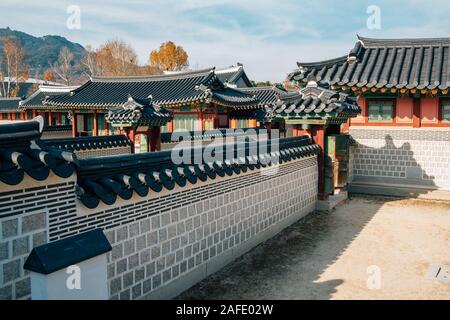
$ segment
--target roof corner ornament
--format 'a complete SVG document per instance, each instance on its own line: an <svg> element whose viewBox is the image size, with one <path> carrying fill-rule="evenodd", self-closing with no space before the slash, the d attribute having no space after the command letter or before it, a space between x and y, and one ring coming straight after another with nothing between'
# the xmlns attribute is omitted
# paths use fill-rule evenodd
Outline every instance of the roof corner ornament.
<svg viewBox="0 0 450 320"><path fill-rule="evenodd" d="M307 85L305 86L308 87L318 87L317 79L315 75L311 74L309 74L306 78Z"/></svg>
<svg viewBox="0 0 450 320"><path fill-rule="evenodd" d="M42 133L43 131L44 125L45 121L44 123L44 118L40 115L39 115L34 118L33 117L33 121L38 122L39 124L39 132Z"/></svg>

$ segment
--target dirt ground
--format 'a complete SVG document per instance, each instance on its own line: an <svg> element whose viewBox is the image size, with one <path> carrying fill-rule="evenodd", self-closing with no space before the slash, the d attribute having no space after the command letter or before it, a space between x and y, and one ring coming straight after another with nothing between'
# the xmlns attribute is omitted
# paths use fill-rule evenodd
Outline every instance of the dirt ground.
<svg viewBox="0 0 450 320"><path fill-rule="evenodd" d="M450 285L428 277L427 272L431 264L437 263L450 265L450 202L440 202L427 200L378 198L372 197L354 197L337 208L331 213L314 213L281 232L274 238L260 245L225 268L201 282L178 297L180 299L450 299Z"/></svg>

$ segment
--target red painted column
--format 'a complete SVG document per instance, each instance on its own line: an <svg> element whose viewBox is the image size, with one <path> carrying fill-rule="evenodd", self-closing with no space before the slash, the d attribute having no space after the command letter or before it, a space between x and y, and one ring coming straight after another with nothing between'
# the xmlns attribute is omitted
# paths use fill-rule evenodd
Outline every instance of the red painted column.
<svg viewBox="0 0 450 320"><path fill-rule="evenodd" d="M72 137L76 137L77 135L77 115L74 110L73 112L72 110Z"/></svg>
<svg viewBox="0 0 450 320"><path fill-rule="evenodd" d="M48 113L48 124L49 126L52 125L52 114L50 110Z"/></svg>
<svg viewBox="0 0 450 320"><path fill-rule="evenodd" d="M96 110L94 110L94 116L93 114L94 119L93 124L93 136L98 136L98 115Z"/></svg>
<svg viewBox="0 0 450 320"><path fill-rule="evenodd" d="M412 116L413 123L413 127L417 128L421 127L421 116L420 112L421 106L421 99L419 98L414 98L413 107L413 118Z"/></svg>
<svg viewBox="0 0 450 320"><path fill-rule="evenodd" d="M318 196L321 201L327 198L327 195L325 195L324 188L325 164L325 156L324 152L325 144L325 128L320 125L311 125L310 132L312 139L316 144L320 146L321 150L317 157L318 161L318 171L319 169L318 176Z"/></svg>
<svg viewBox="0 0 450 320"><path fill-rule="evenodd" d="M135 153L135 129L133 128L124 128L124 130L129 139L130 139L131 143L131 153Z"/></svg>
<svg viewBox="0 0 450 320"><path fill-rule="evenodd" d="M32 116L34 119L37 115L36 110L33 109L32 112Z"/></svg>

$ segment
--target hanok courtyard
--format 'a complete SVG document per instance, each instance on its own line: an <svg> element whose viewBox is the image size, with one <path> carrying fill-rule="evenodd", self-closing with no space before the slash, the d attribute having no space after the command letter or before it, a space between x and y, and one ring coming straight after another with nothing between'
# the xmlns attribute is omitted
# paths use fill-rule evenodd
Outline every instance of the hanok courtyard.
<svg viewBox="0 0 450 320"><path fill-rule="evenodd" d="M450 294L449 288L450 278L448 271L443 273L438 279L431 276L430 271L437 270L431 266L437 263L449 264L448 247L450 240L450 202L418 199L404 199L355 195L330 213L315 213L308 216L284 230L273 238L255 248L231 264L180 295L177 299L288 299L448 299ZM379 282L372 282L373 277L378 267L380 272Z"/></svg>

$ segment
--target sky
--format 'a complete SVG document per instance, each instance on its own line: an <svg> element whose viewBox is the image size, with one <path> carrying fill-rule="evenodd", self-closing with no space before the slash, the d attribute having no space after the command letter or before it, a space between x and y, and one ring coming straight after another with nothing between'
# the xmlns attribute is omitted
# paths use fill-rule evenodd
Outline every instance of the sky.
<svg viewBox="0 0 450 320"><path fill-rule="evenodd" d="M49 35L59 35L84 46L89 45L95 48L109 39L120 38L131 44L138 54L140 63L146 63L150 52L159 47L161 43L170 40L183 47L189 55L190 68L195 69L213 67L221 68L242 63L249 77L256 81L282 82L287 74L295 69L297 61L308 62L338 57L346 54L354 46L357 34L368 37L387 38L450 37L450 7L446 0L384 0L380 1L366 0L205 0L68 0L42 0L34 1L0 0L0 27L8 27L38 36Z"/></svg>

